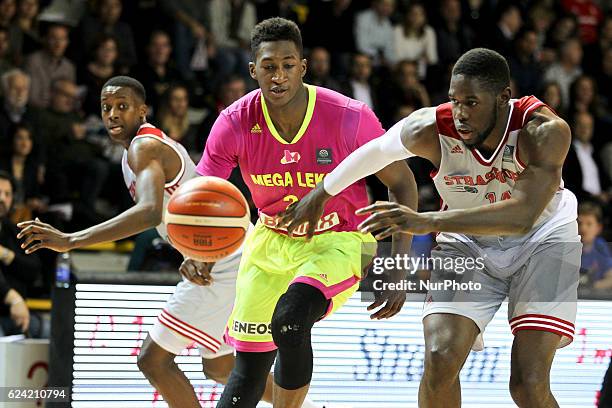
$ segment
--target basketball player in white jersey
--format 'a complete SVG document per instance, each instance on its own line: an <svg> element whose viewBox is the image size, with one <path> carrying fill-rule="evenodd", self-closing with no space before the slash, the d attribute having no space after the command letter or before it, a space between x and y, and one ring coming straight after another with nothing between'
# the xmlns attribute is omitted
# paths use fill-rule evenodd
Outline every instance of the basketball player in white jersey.
<svg viewBox="0 0 612 408"><path fill-rule="evenodd" d="M454 66L449 91L449 103L419 110L397 123L384 135L353 152L306 197L288 209L283 220L290 231L305 222L319 219L326 200L354 182L396 161L415 156L425 157L438 169L433 181L443 201L441 211L419 213L395 203L376 203L357 211L362 214L372 213L359 227L364 232L378 231L377 239L396 233L423 234L439 232L432 259L459 262L472 258L472 267L462 274L436 266L432 272L431 283L451 279L459 283L480 283L481 290L428 291L424 307L425 363L419 393L419 407L459 407L461 403L459 373L471 349L483 348L481 335L505 298L509 298L508 317L514 338L511 356L510 392L518 407L559 407L549 387L549 373L556 349L570 343L573 337L581 247L577 230L577 205L575 196L562 185L561 172L571 139L569 126L535 96L511 99L509 68L503 56L489 49L473 49L464 54Z"/></svg>
<svg viewBox="0 0 612 408"><path fill-rule="evenodd" d="M162 215L173 191L186 181L196 176L195 166L184 147L146 121L145 90L140 82L131 77L120 76L109 79L103 87L101 94L102 119L111 139L125 147L122 164L125 183L135 202L134 206L110 220L78 232L64 233L38 220L19 223L21 230L17 238L23 238L22 246L28 254L44 247L61 252L97 243L122 239L156 227L162 238L167 239L166 228L162 221ZM210 379L225 384L234 364L233 348L223 343L222 337L235 297L235 281L243 248L213 265L185 260L179 269L184 278L179 284L144 341L138 360L138 367L162 396L171 408L194 408L200 406L193 388L187 378L174 361L175 356L192 343L196 344L202 356L204 373ZM269 376L263 399L272 402L272 377ZM317 408L311 401L306 400L303 407Z"/></svg>

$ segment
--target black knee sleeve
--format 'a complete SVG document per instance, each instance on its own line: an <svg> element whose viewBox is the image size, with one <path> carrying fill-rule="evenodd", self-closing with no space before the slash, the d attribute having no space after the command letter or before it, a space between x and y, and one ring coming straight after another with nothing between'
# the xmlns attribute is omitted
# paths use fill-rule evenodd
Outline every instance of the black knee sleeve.
<svg viewBox="0 0 612 408"><path fill-rule="evenodd" d="M235 365L231 373L220 400L217 405L217 408L255 408L261 399L265 388L267 377L273 362L276 355L276 351L258 353L242 352L236 352Z"/></svg>
<svg viewBox="0 0 612 408"><path fill-rule="evenodd" d="M275 382L283 388L291 390L300 388L309 383L312 375L311 329L315 322L323 316L328 306L329 302L319 290L307 284L297 283L291 285L286 293L282 295L277 304L272 319L272 335L275 343L278 348L278 355L275 370Z"/></svg>

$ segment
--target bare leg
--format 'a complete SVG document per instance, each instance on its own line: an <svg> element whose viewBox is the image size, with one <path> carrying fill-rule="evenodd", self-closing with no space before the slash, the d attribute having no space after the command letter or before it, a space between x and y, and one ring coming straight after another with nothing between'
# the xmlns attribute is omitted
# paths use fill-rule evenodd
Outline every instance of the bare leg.
<svg viewBox="0 0 612 408"><path fill-rule="evenodd" d="M516 333L512 348L511 367L510 390L514 402L521 408L555 408L559 407L550 389L550 370L561 336L551 332L531 330L523 330Z"/></svg>
<svg viewBox="0 0 612 408"><path fill-rule="evenodd" d="M142 347L137 363L139 369L164 398L170 408L201 408L192 386L187 378L174 361L175 355L158 346L148 335Z"/></svg>
<svg viewBox="0 0 612 408"><path fill-rule="evenodd" d="M424 370L419 389L419 408L459 408L461 404L461 393L459 377L459 373L469 354L471 347L479 332L478 328L472 320L464 316L442 313L437 313L426 316L423 321L425 341L425 355Z"/></svg>
<svg viewBox="0 0 612 408"><path fill-rule="evenodd" d="M310 384L308 384L298 389L294 390L286 390L275 383L274 390L274 401L273 406L280 408L299 408L301 407L308 392Z"/></svg>

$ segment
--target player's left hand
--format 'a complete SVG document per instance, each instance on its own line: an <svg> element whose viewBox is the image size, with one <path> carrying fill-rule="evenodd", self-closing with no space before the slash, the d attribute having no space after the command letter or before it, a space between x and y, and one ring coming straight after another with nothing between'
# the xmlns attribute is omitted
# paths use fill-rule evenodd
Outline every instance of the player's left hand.
<svg viewBox="0 0 612 408"><path fill-rule="evenodd" d="M201 262L190 258L185 258L179 268L179 271L181 275L193 283L203 286L208 286L213 283L213 279L211 275L212 268L214 265L214 263Z"/></svg>
<svg viewBox="0 0 612 408"><path fill-rule="evenodd" d="M375 231L380 231L375 236L376 239L383 239L395 233L408 233L418 235L426 234L433 231L433 224L424 213L418 213L410 208L394 202L378 202L355 211L355 214L359 215L372 214L365 220L358 227L362 233L369 233Z"/></svg>
<svg viewBox="0 0 612 408"><path fill-rule="evenodd" d="M48 224L42 222L39 219L22 222L16 225L21 230L17 236L18 240L24 238L21 247L28 254L32 253L42 248L47 248L59 252L65 252L71 249L71 238L70 234L65 233Z"/></svg>
<svg viewBox="0 0 612 408"><path fill-rule="evenodd" d="M406 292L403 290L387 290L380 292L375 292L375 301L367 307L368 312L379 308L379 309L370 315L370 319L388 319L400 312L406 299ZM386 282L398 283L406 277L406 273L395 270L385 272Z"/></svg>

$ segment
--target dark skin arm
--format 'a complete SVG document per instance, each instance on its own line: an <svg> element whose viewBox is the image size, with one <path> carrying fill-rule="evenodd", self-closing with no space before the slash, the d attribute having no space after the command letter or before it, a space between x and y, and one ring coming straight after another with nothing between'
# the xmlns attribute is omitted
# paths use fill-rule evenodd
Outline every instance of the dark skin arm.
<svg viewBox="0 0 612 408"><path fill-rule="evenodd" d="M517 178L512 198L506 200L469 209L435 212L417 213L411 209L394 203L377 203L359 210L358 214L373 213L370 217L360 225L361 232L382 231L376 237L383 237L396 232L405 232L420 234L436 231L443 232L453 232L477 235L503 235L522 234L529 231L557 190L561 179L562 166L571 141L571 135L568 125L547 108L541 108L523 129L520 136L520 150L526 159L527 168ZM408 149L420 155L416 150L420 138L432 138L438 135L431 135L431 130L421 134L409 134L404 127L401 138ZM436 152L429 151L425 152L432 155Z"/></svg>
<svg viewBox="0 0 612 408"><path fill-rule="evenodd" d="M17 237L23 240L22 246L28 254L42 248L46 248L59 252L64 252L96 243L119 240L136 234L159 225L162 221L164 184L173 178L165 175L175 175L180 168L180 160L167 146L153 139L147 138L134 141L128 151L128 164L136 176L136 190L135 205L117 216L102 223L83 230L71 233L65 233L50 225L37 220L23 222L17 225L21 230ZM195 274L186 278L203 285L209 284L207 277Z"/></svg>

